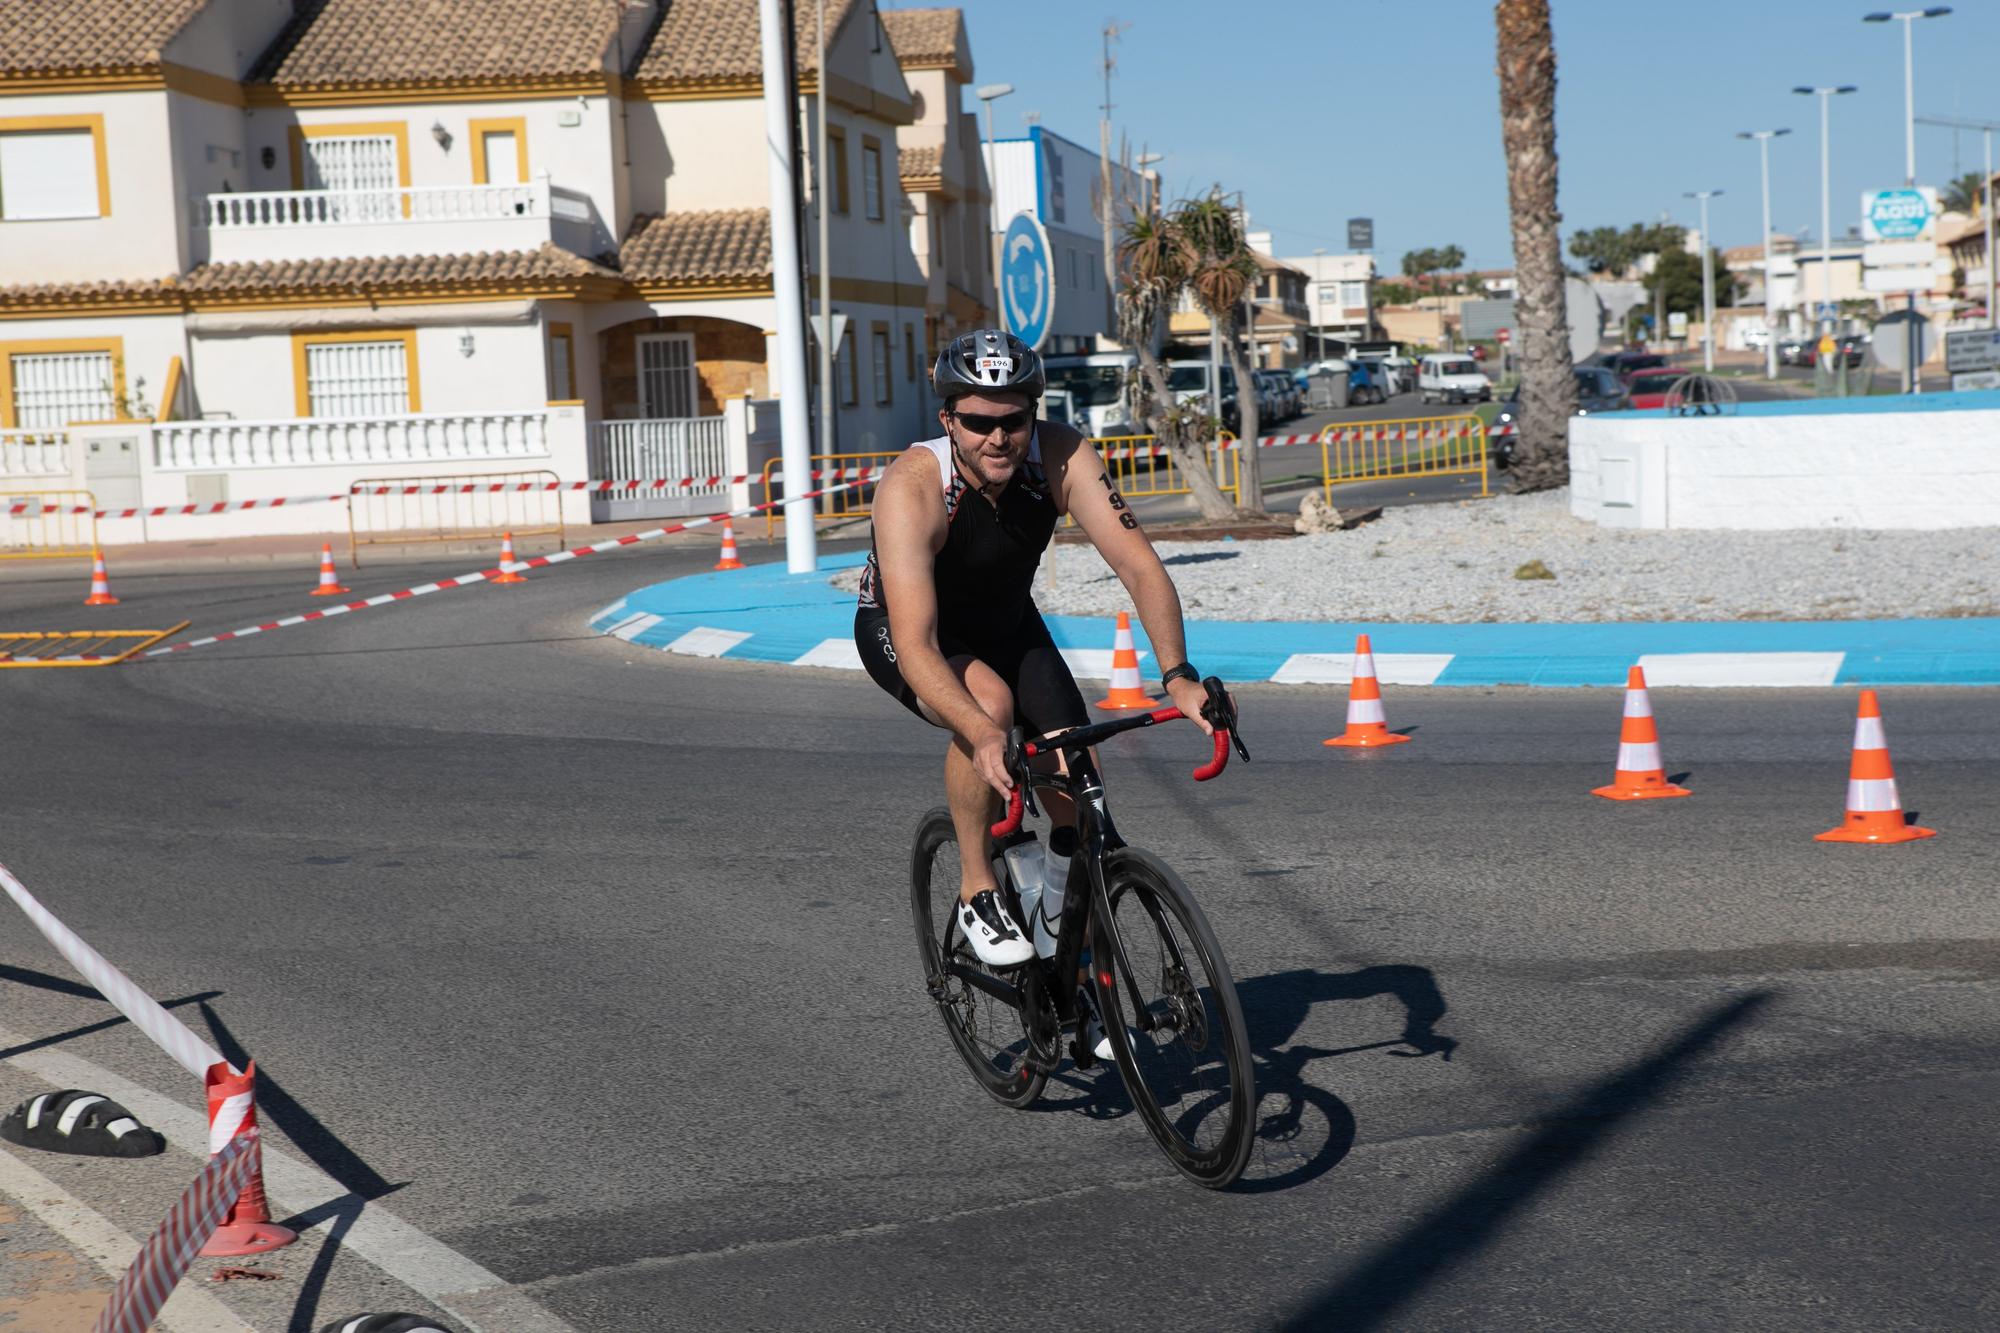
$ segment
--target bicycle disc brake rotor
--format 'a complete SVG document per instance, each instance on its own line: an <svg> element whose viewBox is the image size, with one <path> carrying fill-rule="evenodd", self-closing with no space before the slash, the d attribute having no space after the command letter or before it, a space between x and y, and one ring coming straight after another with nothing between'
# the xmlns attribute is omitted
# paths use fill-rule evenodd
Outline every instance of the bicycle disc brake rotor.
<svg viewBox="0 0 2000 1333"><path fill-rule="evenodd" d="M1163 971L1162 987L1173 1026L1179 1038L1191 1051L1200 1052L1208 1045L1209 1029L1205 1007L1197 989L1182 967L1169 967Z"/></svg>

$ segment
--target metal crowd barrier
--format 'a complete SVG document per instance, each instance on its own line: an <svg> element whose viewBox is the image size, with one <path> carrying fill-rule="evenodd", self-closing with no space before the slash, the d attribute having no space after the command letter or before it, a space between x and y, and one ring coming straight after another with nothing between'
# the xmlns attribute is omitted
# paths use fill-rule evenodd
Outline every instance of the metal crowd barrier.
<svg viewBox="0 0 2000 1333"><path fill-rule="evenodd" d="M377 544L482 539L498 542L502 536L556 535L563 550L567 547L559 477L551 470L477 474L363 479L351 483L347 499L350 533L350 564L358 568L360 546Z"/></svg>
<svg viewBox="0 0 2000 1333"><path fill-rule="evenodd" d="M0 490L0 559L90 558L97 545L96 500L89 490Z"/></svg>
<svg viewBox="0 0 2000 1333"><path fill-rule="evenodd" d="M1459 474L1478 475L1482 497L1490 494L1489 460L1486 424L1476 416L1462 416L1328 424L1320 433L1325 497L1331 503L1333 486L1358 482Z"/></svg>

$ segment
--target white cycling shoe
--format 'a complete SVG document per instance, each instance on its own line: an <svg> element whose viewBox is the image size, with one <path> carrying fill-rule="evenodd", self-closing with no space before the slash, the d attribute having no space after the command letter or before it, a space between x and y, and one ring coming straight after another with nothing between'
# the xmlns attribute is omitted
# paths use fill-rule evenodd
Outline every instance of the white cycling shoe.
<svg viewBox="0 0 2000 1333"><path fill-rule="evenodd" d="M1034 949L1026 934L1014 920L996 890L985 890L968 902L961 901L958 908L958 923L961 931L982 963L993 968L1017 967L1034 957Z"/></svg>
<svg viewBox="0 0 2000 1333"><path fill-rule="evenodd" d="M1110 1062L1114 1059L1114 1051L1101 1017L1093 987L1086 984L1078 986L1079 1007L1083 1015L1082 1041L1099 1061ZM1135 1051L1141 1049L1141 1035L1137 1029L1127 1025L1128 1042Z"/></svg>

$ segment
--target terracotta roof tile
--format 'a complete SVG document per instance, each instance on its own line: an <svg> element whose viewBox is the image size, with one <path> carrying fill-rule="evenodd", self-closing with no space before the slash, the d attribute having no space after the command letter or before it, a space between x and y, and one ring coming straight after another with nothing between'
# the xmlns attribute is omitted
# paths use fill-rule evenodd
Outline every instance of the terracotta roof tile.
<svg viewBox="0 0 2000 1333"><path fill-rule="evenodd" d="M898 159L899 177L903 179L937 177L941 172L942 148L938 144L899 148Z"/></svg>
<svg viewBox="0 0 2000 1333"><path fill-rule="evenodd" d="M107 304L113 305L169 298L176 284L173 276L157 279L37 284L0 287L0 308L27 307L36 308L51 305Z"/></svg>
<svg viewBox="0 0 2000 1333"><path fill-rule="evenodd" d="M883 10L880 16L899 61L905 63L955 62L959 53L958 43L962 24L962 11L954 8Z"/></svg>
<svg viewBox="0 0 2000 1333"><path fill-rule="evenodd" d="M68 0L59 6L50 0L0 0L0 74L128 68L158 63L163 48L208 1L204 0Z"/></svg>
<svg viewBox="0 0 2000 1333"><path fill-rule="evenodd" d="M416 287L558 278L615 277L609 270L546 242L537 250L433 256L402 256L204 264L190 271L179 284L191 296L358 287Z"/></svg>
<svg viewBox="0 0 2000 1333"><path fill-rule="evenodd" d="M278 86L558 76L599 73L612 49L619 21L619 0L309 0L261 58L251 78Z"/></svg>
<svg viewBox="0 0 2000 1333"><path fill-rule="evenodd" d="M772 271L769 215L766 209L735 210L674 213L636 216L620 251L620 264L626 278L634 282L712 282L768 279Z"/></svg>
<svg viewBox="0 0 2000 1333"><path fill-rule="evenodd" d="M757 0L668 0L667 12L645 54L632 74L641 80L672 82L755 79L761 76L761 47ZM795 5L795 57L798 71L805 74L817 70L817 10L811 3ZM827 34L829 43L857 6L857 0L827 0Z"/></svg>

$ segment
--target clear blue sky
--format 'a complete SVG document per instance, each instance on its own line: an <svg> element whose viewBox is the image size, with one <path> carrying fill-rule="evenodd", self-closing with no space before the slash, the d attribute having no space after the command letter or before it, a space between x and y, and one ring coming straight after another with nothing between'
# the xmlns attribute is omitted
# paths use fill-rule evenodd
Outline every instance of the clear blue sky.
<svg viewBox="0 0 2000 1333"><path fill-rule="evenodd" d="M1018 91L995 105L999 135L1022 134L1024 112L1038 111L1045 127L1094 149L1098 132L1100 30L1111 17L1131 24L1115 47L1114 129L1169 155L1163 166L1169 198L1217 184L1246 191L1254 226L1272 228L1281 255L1344 250L1347 217L1374 217L1377 254L1392 272L1407 249L1459 243L1476 267L1511 267L1491 4L1481 0L979 0L964 5L978 83L1011 82ZM1564 243L1579 228L1671 217L1691 227L1697 218L1684 190L1724 189L1710 210L1718 245L1755 243L1761 225L1757 150L1735 131L1789 126L1794 134L1772 144L1773 227L1781 231L1819 228L1818 100L1789 93L1793 85L1854 83L1861 91L1833 101L1832 219L1836 237L1858 220L1858 193L1903 182L1902 24L1862 24L1872 0L1684 0L1646 5L1628 0L1551 0L1558 65L1558 144ZM2000 121L2000 0L1961 0L1952 15L1915 23L1916 112ZM1918 181L1941 185L1953 168L1953 132L1917 126ZM1981 167L1981 136L1964 132L1958 145L1964 171ZM880 0L882 9L923 7L912 0Z"/></svg>

